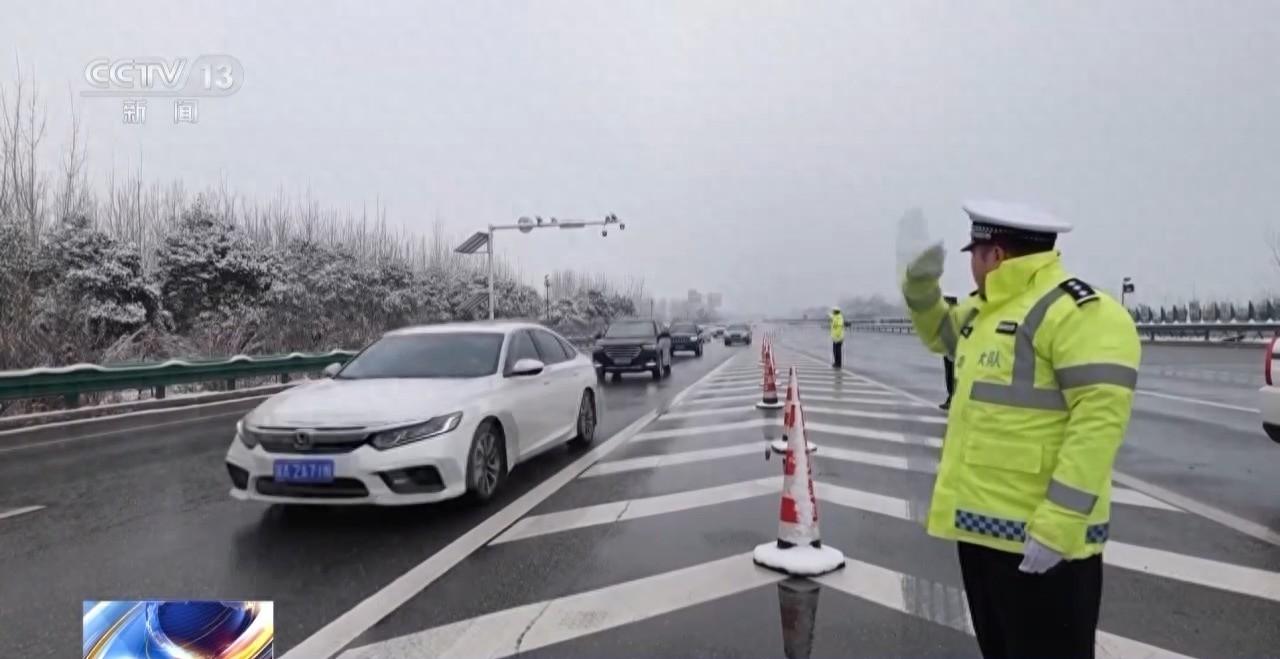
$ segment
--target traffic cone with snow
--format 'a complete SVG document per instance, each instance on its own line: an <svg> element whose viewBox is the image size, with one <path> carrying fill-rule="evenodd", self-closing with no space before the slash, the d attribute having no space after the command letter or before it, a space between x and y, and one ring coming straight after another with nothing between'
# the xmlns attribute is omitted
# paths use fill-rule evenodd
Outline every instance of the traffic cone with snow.
<svg viewBox="0 0 1280 659"><path fill-rule="evenodd" d="M784 479L777 540L757 546L752 554L755 564L794 576L816 576L842 568L845 564L845 556L839 550L822 544L819 528L817 503L812 476L811 458L804 429L803 409L800 401L793 366L788 391L789 400L784 413L784 424L788 445L784 465Z"/></svg>
<svg viewBox="0 0 1280 659"><path fill-rule="evenodd" d="M786 393L786 397L784 405L785 409L789 409L793 401L799 401L800 397L798 389L798 380L796 376L796 370L793 366L789 372ZM784 426L781 439L775 439L770 443L770 447L773 453L781 455L785 455L789 448L787 430ZM818 450L818 446L806 440L807 451L812 454Z"/></svg>
<svg viewBox="0 0 1280 659"><path fill-rule="evenodd" d="M775 370L771 351L766 350L764 354L763 379L763 386L762 401L756 404L757 409L774 410L783 408L783 403L779 401L776 383Z"/></svg>

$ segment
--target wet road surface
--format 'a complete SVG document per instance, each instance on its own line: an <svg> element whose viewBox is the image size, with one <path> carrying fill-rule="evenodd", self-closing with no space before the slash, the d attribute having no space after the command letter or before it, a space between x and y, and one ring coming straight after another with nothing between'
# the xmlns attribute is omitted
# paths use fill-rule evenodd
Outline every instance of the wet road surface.
<svg viewBox="0 0 1280 659"><path fill-rule="evenodd" d="M786 580L751 564L750 549L775 537L782 463L764 459L765 437L779 432L753 405L759 395L758 348L709 347L706 357L677 361L674 378L657 385L639 376L605 387L604 439L656 408L664 413L440 576L382 616L351 615L362 600L379 598L394 581L582 456L559 451L519 468L500 499L480 510L450 503L408 510L340 509L278 511L228 500L221 461L235 416L50 449L0 454L0 510L42 504L48 508L0 521L0 557L6 572L0 595L0 656L67 656L79 638L78 603L86 597L214 597L275 599L281 650L340 626L351 641L331 649L341 657L612 656L977 656L952 544L928 538L922 528L945 419L933 404L944 397L940 363L911 337L850 333L842 372L826 364L830 346L819 329L778 329L780 363L798 366L810 438L821 447L815 459L823 539L849 556L846 570L815 580ZM1280 650L1280 546L1116 481L1098 656L1276 656ZM1280 532L1280 448L1262 436L1253 407L1247 350L1165 348L1145 352L1138 403L1118 469L1216 510ZM285 659L311 659L295 649Z"/></svg>
<svg viewBox="0 0 1280 659"><path fill-rule="evenodd" d="M0 513L43 505L43 509L0 520L0 657L78 657L82 599L214 598L275 600L278 649L289 648L579 457L572 449L554 450L516 468L491 504L479 508L459 502L402 508L328 507L286 509L231 500L223 459L237 420L251 405L206 419L149 427L141 419L137 429L113 422L111 435L78 440L74 426L50 446L24 448L21 436L0 446ZM630 375L604 385L598 443L652 410L665 406L681 390L742 348L725 349L712 343L702 358L677 355L671 378L654 383L649 375Z"/></svg>
<svg viewBox="0 0 1280 659"><path fill-rule="evenodd" d="M780 336L780 362L798 365L810 439L819 445L816 462L823 541L844 551L850 560L845 570L814 580L790 580L752 565L751 548L776 536L781 460L764 461L765 436L777 427L752 406L758 395L759 369L754 354L743 354L712 375L656 421L382 620L365 620L367 629L340 655L343 659L384 657L619 656L976 656L953 544L928 538L921 529L945 420L935 406L860 376L857 367L841 373L814 356L823 337L802 332ZM1264 656L1277 654L1280 633L1280 548L1127 487L1116 486L1098 656ZM888 359L882 344L866 362Z"/></svg>

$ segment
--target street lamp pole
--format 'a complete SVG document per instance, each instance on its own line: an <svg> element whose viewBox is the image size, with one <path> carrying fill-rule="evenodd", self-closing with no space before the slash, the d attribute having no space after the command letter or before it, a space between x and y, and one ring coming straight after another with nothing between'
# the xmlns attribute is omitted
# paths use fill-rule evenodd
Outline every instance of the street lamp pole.
<svg viewBox="0 0 1280 659"><path fill-rule="evenodd" d="M544 275L545 299L545 303L546 309L545 316L548 321L550 320L550 296L551 284L549 275Z"/></svg>
<svg viewBox="0 0 1280 659"><path fill-rule="evenodd" d="M456 252L466 254L477 254L482 244L487 246L487 278L489 319L493 320L495 316L494 269L494 250L493 243L496 232L504 230L518 230L522 233L529 233L536 229L548 228L575 229L596 226L602 226L602 236L607 237L609 225L618 225L619 230L625 230L625 223L621 222L615 214L609 214L601 220L562 220L552 217L546 221L541 217L532 218L520 217L516 224L504 225L488 225L488 232L478 232L457 248Z"/></svg>
<svg viewBox="0 0 1280 659"><path fill-rule="evenodd" d="M1126 301L1127 294L1135 292L1135 287L1132 278L1125 276L1122 281L1121 302L1122 304L1127 310Z"/></svg>

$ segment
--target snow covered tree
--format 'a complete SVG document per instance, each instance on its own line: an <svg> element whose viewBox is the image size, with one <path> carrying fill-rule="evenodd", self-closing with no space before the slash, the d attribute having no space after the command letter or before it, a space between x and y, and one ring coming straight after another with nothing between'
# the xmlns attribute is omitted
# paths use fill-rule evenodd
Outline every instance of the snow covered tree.
<svg viewBox="0 0 1280 659"><path fill-rule="evenodd" d="M90 358L89 350L102 346L159 319L161 310L159 292L144 272L141 256L136 249L125 245L93 227L89 219L83 216L66 217L42 247L38 277L41 315L37 322L46 332L60 336L66 344L58 348L62 352L77 352L79 358Z"/></svg>
<svg viewBox="0 0 1280 659"><path fill-rule="evenodd" d="M271 284L271 263L267 251L252 243L242 230L212 213L200 198L186 212L157 250L157 272L165 307L172 315L178 331L187 331L200 314L217 310L252 306Z"/></svg>

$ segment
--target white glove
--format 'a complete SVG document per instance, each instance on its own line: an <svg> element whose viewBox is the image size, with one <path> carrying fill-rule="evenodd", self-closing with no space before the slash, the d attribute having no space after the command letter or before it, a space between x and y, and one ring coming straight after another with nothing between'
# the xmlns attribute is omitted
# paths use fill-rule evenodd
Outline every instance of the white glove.
<svg viewBox="0 0 1280 659"><path fill-rule="evenodd" d="M939 280L943 274L945 259L945 251L942 243L938 242L929 247L910 262L907 268L906 275L909 280Z"/></svg>
<svg viewBox="0 0 1280 659"><path fill-rule="evenodd" d="M913 209L906 212L898 222L896 245L897 266L899 279L906 275L914 279L930 277L936 279L940 277L942 272L942 265L945 255L941 249L941 242L930 238L927 220L919 209ZM933 253L936 247L938 253Z"/></svg>
<svg viewBox="0 0 1280 659"><path fill-rule="evenodd" d="M1058 564L1063 560L1063 556L1054 550L1040 543L1033 538L1028 538L1024 547L1024 559L1018 568L1022 572L1032 574L1043 574Z"/></svg>

